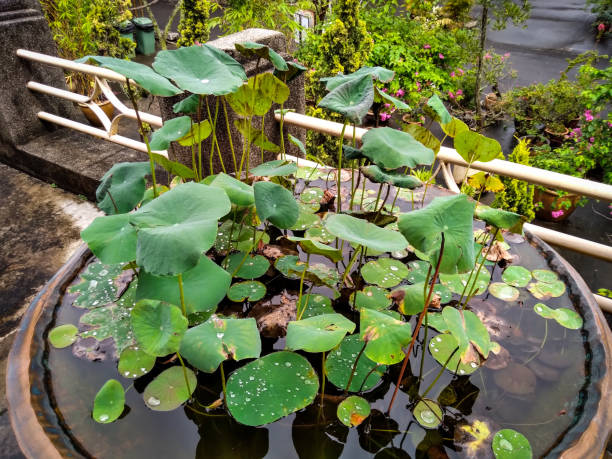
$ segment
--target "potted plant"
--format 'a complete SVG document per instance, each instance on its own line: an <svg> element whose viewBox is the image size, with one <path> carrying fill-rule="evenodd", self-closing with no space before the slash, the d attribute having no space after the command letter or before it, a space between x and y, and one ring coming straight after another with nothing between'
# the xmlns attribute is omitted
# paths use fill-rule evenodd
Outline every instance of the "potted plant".
<svg viewBox="0 0 612 459"><path fill-rule="evenodd" d="M562 449L599 454L607 441L609 381L602 373L589 374L589 397L583 397L585 368L607 368L610 358L595 319L572 308L587 306L580 281L563 265L545 264L554 254L536 252L521 236L504 232L521 228L521 215L480 205L468 197L425 187L407 170L434 164L436 142L418 139L426 130L411 134L385 127L368 130L359 149L339 141L337 171L322 171L280 159L249 167L247 153L232 152L234 172L207 174L201 162L216 154L212 117L202 120L186 115L169 121L146 140L150 162L117 164L104 176L96 195L103 212L81 235L95 256L76 280L74 266L83 261L85 250L59 273L30 311L11 355L8 390L13 420L23 449L50 457L61 454L118 454L197 455L261 457L268 453L285 455L289 434L297 453L338 456L345 447L352 457L385 454L446 454L444 449L505 457L510 451L522 458ZM205 97L220 98L246 119L241 128L247 144L267 142L250 122L288 95L282 72L246 77L243 68L228 56L204 44L158 54L153 69L102 56L92 60L124 75L154 95L171 96L186 91L191 94L174 108L190 115ZM344 128L361 122L373 102L381 69L368 68L326 81L333 87L319 105L342 116ZM498 143L464 127L434 98L429 105L466 162L492 160L502 150ZM51 446L27 400L50 394L29 388L29 369L39 366L23 356L39 352L50 372L32 376L37 388L44 378L53 386L52 403L61 415L50 415L48 428L63 438ZM192 163L178 164L150 151L167 148L172 141L193 147ZM73 284L58 311L42 306L72 280ZM516 428L517 418L528 422L553 413L544 430ZM535 256L534 266L509 265L508 250L524 257ZM154 163L176 176L167 184L157 182ZM568 416L559 419L558 404L567 397L578 402L567 404ZM541 396L559 391L551 401L540 402L529 416L525 412ZM398 442L407 430L420 436L415 442ZM580 329L589 329L589 360ZM191 421L198 425L197 447L190 432ZM35 321L42 314L53 323L50 327ZM35 327L41 340L29 349ZM273 61L277 57L261 47L258 51ZM92 372L88 359L102 361ZM497 266L504 273L491 284ZM571 381L568 387L553 384L558 380ZM474 217L482 221L475 233Z"/></svg>

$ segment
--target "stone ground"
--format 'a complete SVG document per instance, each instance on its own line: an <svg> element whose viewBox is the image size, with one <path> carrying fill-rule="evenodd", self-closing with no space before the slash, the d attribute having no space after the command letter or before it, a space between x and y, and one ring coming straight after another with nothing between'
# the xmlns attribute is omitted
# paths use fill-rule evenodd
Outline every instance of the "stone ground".
<svg viewBox="0 0 612 459"><path fill-rule="evenodd" d="M4 394L6 359L20 318L32 299L44 284L65 262L79 244L79 233L97 214L96 207L77 196L54 187L4 165L0 165L0 195L4 197L0 210L0 244L0 290L2 294L0 305L0 427L0 458L23 458L11 431ZM612 54L612 44L595 44L590 28L591 16L584 11L584 0L532 0L532 16L527 29L511 27L503 31L491 31L488 44L500 53L511 52L511 64L519 73L518 78L507 84L522 85L556 78L566 65L566 60L586 50L594 48L603 53ZM567 223L550 225L555 229L607 244L612 244L611 226L607 218L607 203L592 202L574 214ZM595 260L567 251L559 251L574 265L593 289L604 287L611 288L612 268L610 263ZM161 0L154 8L162 26L175 0Z"/></svg>

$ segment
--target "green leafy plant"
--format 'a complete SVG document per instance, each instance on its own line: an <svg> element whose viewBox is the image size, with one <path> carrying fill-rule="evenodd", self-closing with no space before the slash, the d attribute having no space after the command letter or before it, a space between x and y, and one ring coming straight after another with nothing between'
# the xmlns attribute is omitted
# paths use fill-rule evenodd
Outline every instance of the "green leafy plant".
<svg viewBox="0 0 612 459"><path fill-rule="evenodd" d="M216 2L208 0L180 0L180 21L178 27L179 38L177 42L177 46L190 46L196 43L204 43L208 41L212 25L210 22L210 16L217 6Z"/></svg>

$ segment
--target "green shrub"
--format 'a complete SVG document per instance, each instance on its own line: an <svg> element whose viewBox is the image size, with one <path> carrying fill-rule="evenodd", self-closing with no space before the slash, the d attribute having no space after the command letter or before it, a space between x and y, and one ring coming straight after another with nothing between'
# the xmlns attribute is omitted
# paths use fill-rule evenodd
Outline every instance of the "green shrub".
<svg viewBox="0 0 612 459"><path fill-rule="evenodd" d="M179 38L177 42L177 46L191 46L196 42L205 43L209 38L210 27L209 20L211 11L215 3L210 0L183 0L181 7L181 18L178 26Z"/></svg>

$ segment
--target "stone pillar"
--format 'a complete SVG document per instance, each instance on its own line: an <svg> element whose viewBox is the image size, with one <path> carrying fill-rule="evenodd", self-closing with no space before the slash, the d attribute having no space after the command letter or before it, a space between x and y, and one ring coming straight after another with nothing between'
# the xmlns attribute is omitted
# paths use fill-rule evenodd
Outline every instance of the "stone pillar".
<svg viewBox="0 0 612 459"><path fill-rule="evenodd" d="M288 48L285 36L279 32L263 29L248 29L241 32L232 34L207 43L226 52L242 64L248 77L254 76L256 72L256 61L247 59L235 50L234 44L250 41L266 45L278 52L287 60L291 57L287 52ZM216 132L225 167L228 172L234 172L230 145L222 105L220 105ZM305 113L304 75L289 82L290 96L283 106L287 109L292 109L299 113ZM279 123L275 121L273 111L281 107L274 105L271 112L266 115L264 122L265 132L268 139L280 146L280 128ZM288 133L305 142L305 131L298 127L285 127L284 131L286 150L289 155L300 156L300 152L288 139ZM232 141L239 162L244 143L243 136L234 128L234 121L237 117L228 105L229 120L232 133ZM169 153L171 158L191 167L191 149L173 143ZM160 98L161 117L165 120L179 116L172 112L172 105L187 96L183 95L169 98ZM251 167L261 163L261 150L257 147L251 146L250 163ZM258 72L273 72L273 67L269 62L262 60L259 64ZM206 154L205 171L208 172L208 153L211 147L212 139L203 141L203 150ZM213 158L213 165L215 172L222 171L217 152ZM264 155L264 162L276 159L277 154L266 151ZM209 103L213 117L215 106L214 98L210 98ZM261 118L257 117L253 124L259 128Z"/></svg>
<svg viewBox="0 0 612 459"><path fill-rule="evenodd" d="M17 49L22 48L50 55L57 55L57 50L46 21L37 0L0 0L0 34L1 40L0 57L0 157L9 157L16 146L24 144L49 130L37 117L37 111L47 111L68 118L76 117L74 106L70 102L54 97L47 96L27 90L26 84L30 80L56 87L66 89L64 74L61 69L24 60L16 56Z"/></svg>

